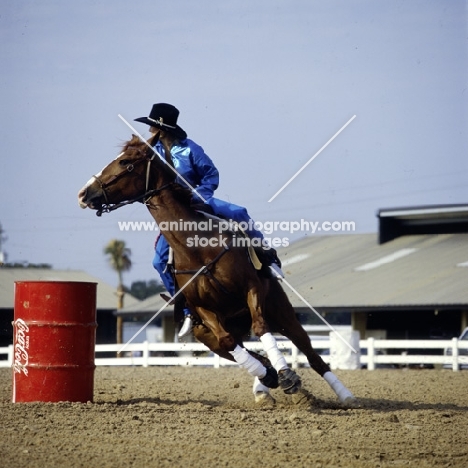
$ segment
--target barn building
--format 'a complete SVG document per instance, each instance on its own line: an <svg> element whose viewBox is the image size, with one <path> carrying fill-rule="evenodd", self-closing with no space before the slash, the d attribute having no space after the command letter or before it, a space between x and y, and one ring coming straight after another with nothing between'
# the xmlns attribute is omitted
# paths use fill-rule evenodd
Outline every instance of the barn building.
<svg viewBox="0 0 468 468"><path fill-rule="evenodd" d="M306 237L279 251L287 281L295 292L285 284L283 286L302 321L311 324L322 324L308 306L312 306L332 325L351 325L364 338L370 337L394 339L438 339L458 336L468 323L468 205L446 205L378 210L379 230L378 234L354 234ZM143 316L147 320L165 304L159 296L154 296L140 303L129 305L119 312L128 320ZM170 308L160 312L163 318L165 341L175 340ZM310 305L305 304L301 297Z"/></svg>

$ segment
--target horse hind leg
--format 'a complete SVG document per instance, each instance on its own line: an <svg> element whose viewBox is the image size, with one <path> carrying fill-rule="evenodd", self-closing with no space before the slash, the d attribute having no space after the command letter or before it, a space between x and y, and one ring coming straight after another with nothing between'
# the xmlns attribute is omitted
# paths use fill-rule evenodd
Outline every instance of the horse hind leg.
<svg viewBox="0 0 468 468"><path fill-rule="evenodd" d="M306 356L311 367L316 372L324 379L334 392L342 403L350 404L356 400L352 393L339 379L331 370L328 364L325 363L320 355L313 348L309 337L297 318L294 310L286 295L278 283L274 283L270 289L270 293L267 299L267 319L274 330L289 338L300 351Z"/></svg>
<svg viewBox="0 0 468 468"><path fill-rule="evenodd" d="M329 365L324 362L322 358L314 349L311 344L309 337L297 320L300 328L292 332L285 332L285 335L296 345L299 350L305 354L311 367L324 379L334 392L342 403L348 404L355 400L355 398L351 391L347 388L331 370Z"/></svg>
<svg viewBox="0 0 468 468"><path fill-rule="evenodd" d="M305 354L312 369L316 371L328 384L337 396L341 403L349 404L355 401L355 397L352 393L339 379L331 370L328 364L325 363L322 358L313 348L311 344L310 339L306 332L300 326L300 330L296 329L292 331L283 328L281 333L292 341L297 348L304 354Z"/></svg>
<svg viewBox="0 0 468 468"><path fill-rule="evenodd" d="M322 358L312 347L309 337L297 320L298 328L295 323L292 327L282 328L281 333L292 341L297 348L304 354L305 354L312 369L316 371L328 384L337 396L341 403L349 404L355 400L355 398L351 391L347 388L331 370L328 364L325 363Z"/></svg>
<svg viewBox="0 0 468 468"><path fill-rule="evenodd" d="M267 355L278 375L279 384L284 392L287 394L293 394L299 391L301 387L301 380L298 374L288 366L284 356L278 348L276 340L270 332L261 335L260 339Z"/></svg>
<svg viewBox="0 0 468 468"><path fill-rule="evenodd" d="M276 340L271 333L264 318L259 296L258 292L256 288L252 288L248 291L247 301L252 317L252 327L256 336L258 336L269 359L273 367L278 374L279 384L285 393L292 394L298 392L301 387L301 379L288 365L283 355L279 349Z"/></svg>

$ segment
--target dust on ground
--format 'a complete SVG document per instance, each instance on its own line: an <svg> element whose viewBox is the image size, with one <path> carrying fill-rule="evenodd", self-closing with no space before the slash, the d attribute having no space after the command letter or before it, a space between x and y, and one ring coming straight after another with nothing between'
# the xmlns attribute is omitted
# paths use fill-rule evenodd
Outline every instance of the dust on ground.
<svg viewBox="0 0 468 468"><path fill-rule="evenodd" d="M256 407L251 390L252 380L243 369L234 368L155 367L98 367L95 373L94 403L11 403L11 369L0 369L0 467L18 468L93 467L206 467L295 467L393 467L397 466L434 467L468 467L468 373L445 370L383 370L335 371L340 378L360 400L360 408L342 408L326 383L309 369L299 369L304 385L316 398L296 404L279 389L272 392L277 402L275 406Z"/></svg>

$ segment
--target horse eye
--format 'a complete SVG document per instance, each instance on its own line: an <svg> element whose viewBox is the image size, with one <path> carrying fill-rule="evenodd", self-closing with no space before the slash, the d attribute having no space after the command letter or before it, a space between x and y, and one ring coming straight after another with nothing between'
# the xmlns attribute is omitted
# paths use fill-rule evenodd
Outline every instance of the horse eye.
<svg viewBox="0 0 468 468"><path fill-rule="evenodd" d="M126 166L131 163L130 162L130 161L125 159L121 160L120 159L119 164L122 166Z"/></svg>

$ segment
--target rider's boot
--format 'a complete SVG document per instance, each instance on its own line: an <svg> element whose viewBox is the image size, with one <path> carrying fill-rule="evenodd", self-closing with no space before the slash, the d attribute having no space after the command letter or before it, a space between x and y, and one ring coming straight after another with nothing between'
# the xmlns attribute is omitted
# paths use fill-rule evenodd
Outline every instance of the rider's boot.
<svg viewBox="0 0 468 468"><path fill-rule="evenodd" d="M189 310L185 308L184 311L184 321L182 326L178 334L178 337L181 338L189 334L191 331L193 327L193 318Z"/></svg>

